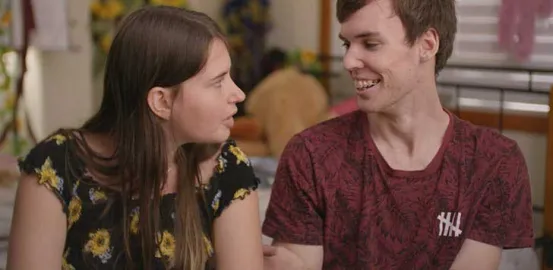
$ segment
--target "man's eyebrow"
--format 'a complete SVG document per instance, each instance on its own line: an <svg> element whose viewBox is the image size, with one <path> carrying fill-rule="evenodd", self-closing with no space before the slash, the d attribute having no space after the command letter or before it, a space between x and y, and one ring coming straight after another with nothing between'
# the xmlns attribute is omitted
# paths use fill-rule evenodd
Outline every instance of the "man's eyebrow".
<svg viewBox="0 0 553 270"><path fill-rule="evenodd" d="M367 32L363 32L358 34L353 37L357 39L361 38L378 37L380 34L378 32L368 31ZM347 39L341 34L338 35L338 36L342 41L346 41Z"/></svg>

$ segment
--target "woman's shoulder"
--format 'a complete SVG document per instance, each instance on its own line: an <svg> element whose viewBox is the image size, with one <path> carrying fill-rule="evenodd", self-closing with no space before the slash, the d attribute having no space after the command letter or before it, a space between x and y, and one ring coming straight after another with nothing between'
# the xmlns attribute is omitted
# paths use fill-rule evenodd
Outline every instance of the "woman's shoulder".
<svg viewBox="0 0 553 270"><path fill-rule="evenodd" d="M234 140L229 140L222 145L220 154L217 159L216 172L216 176L212 186L215 190L211 206L214 210L215 216L219 216L223 211L227 207L235 200L239 199L243 199L258 188L259 184L259 180L254 173L251 163L247 156L239 147Z"/></svg>
<svg viewBox="0 0 553 270"><path fill-rule="evenodd" d="M26 154L18 159L19 170L24 174L31 175L35 175L39 184L43 185L53 192L60 200L66 212L69 201L75 180L73 173L77 169L75 161L71 156L72 147L69 146L73 133L69 130L60 129L47 136L30 149Z"/></svg>
<svg viewBox="0 0 553 270"><path fill-rule="evenodd" d="M61 130L61 129L52 133L32 147L24 156L18 158L18 162L21 170L26 173L36 173L44 164L57 167L62 167L63 163L66 159L65 157L68 151L68 142L71 138L72 133L66 130Z"/></svg>
<svg viewBox="0 0 553 270"><path fill-rule="evenodd" d="M242 167L251 167L251 163L249 159L246 154L242 151L235 141L229 138L223 145L221 149L221 152L218 159L219 162L217 167L218 171L223 172L230 166L231 167L239 166Z"/></svg>

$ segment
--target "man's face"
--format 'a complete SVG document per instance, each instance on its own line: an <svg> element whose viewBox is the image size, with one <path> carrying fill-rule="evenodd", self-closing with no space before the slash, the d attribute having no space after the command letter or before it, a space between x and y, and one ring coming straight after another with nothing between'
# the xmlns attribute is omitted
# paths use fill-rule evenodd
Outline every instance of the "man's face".
<svg viewBox="0 0 553 270"><path fill-rule="evenodd" d="M340 38L344 41L346 51L343 62L344 67L348 70L354 82L356 91L359 108L366 112L383 112L391 109L419 83L420 47L417 42L411 47L405 39L405 30L399 17L394 14L392 0L373 0L352 15L341 24Z"/></svg>

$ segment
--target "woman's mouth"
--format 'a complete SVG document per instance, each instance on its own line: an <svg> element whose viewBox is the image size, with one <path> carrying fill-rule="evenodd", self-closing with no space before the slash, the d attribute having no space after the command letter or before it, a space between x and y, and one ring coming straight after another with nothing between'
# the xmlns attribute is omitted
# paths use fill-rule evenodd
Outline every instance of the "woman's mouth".
<svg viewBox="0 0 553 270"><path fill-rule="evenodd" d="M227 118L223 121L224 123L224 125L228 128L232 128L234 124L234 119L232 116Z"/></svg>

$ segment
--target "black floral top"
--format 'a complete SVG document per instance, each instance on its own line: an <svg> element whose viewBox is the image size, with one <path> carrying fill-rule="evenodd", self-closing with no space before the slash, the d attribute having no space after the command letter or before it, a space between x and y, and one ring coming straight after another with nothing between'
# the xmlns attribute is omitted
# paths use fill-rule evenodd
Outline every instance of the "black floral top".
<svg viewBox="0 0 553 270"><path fill-rule="evenodd" d="M20 170L26 173L35 173L38 177L39 184L43 185L54 193L59 198L67 218L67 234L63 259L62 270L89 269L124 269L125 261L123 235L120 224L122 215L121 202L113 191L104 188L91 179L81 162L74 153L72 139L57 132L37 145L23 158L19 162ZM199 200L204 219L204 238L209 256L213 257L214 253L210 231L213 222L234 199L242 199L258 187L259 182L254 174L248 159L233 141L229 140L223 147L218 160L218 164L209 185L203 188L198 188L198 192L203 192L208 205ZM175 243L173 235L175 194L167 194L162 197L160 205L161 229L158 234L161 240L156 250L154 261L157 269L165 269L165 263L173 258ZM141 263L142 257L138 234L139 208L135 205L130 213L131 248L135 264ZM105 207L109 199L113 205L109 208ZM73 173L68 173L70 164ZM81 171L75 175L74 171ZM106 214L104 209L109 209ZM206 265L206 270L211 267Z"/></svg>

